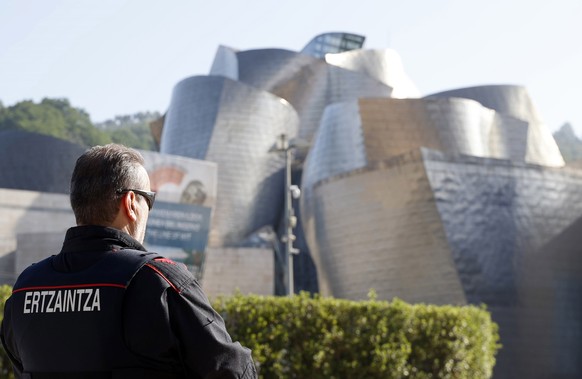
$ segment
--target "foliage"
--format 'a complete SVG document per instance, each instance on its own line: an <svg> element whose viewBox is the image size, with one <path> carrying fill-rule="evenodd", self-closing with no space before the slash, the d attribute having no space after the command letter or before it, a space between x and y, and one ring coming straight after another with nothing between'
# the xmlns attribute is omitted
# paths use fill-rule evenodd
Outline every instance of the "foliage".
<svg viewBox="0 0 582 379"><path fill-rule="evenodd" d="M0 344L0 378L13 379L14 377L12 370L12 366L8 357L3 347ZM4 305L9 296L11 295L12 289L9 285L2 285L0 288L0 322L2 321L4 314Z"/></svg>
<svg viewBox="0 0 582 379"><path fill-rule="evenodd" d="M48 135L87 147L106 144L112 142L120 143L130 147L147 150L156 150L155 145L149 129L149 122L160 116L158 112L142 112L128 116L116 116L114 120L109 120L96 126L91 121L88 113L82 109L71 106L67 99L55 99L45 98L38 104L29 100L21 101L10 107L4 107L0 101L0 131L7 130L21 130Z"/></svg>
<svg viewBox="0 0 582 379"><path fill-rule="evenodd" d="M119 143L136 148L146 150L156 150L156 146L150 131L149 123L162 116L157 112L140 112L133 115L129 115L117 116L113 119L107 120L101 123L97 123L96 127L104 131L109 134L113 142Z"/></svg>
<svg viewBox="0 0 582 379"><path fill-rule="evenodd" d="M553 136L557 143L564 159L567 162L582 160L582 142L576 135L571 124L567 123L561 127L558 131L554 132Z"/></svg>
<svg viewBox="0 0 582 379"><path fill-rule="evenodd" d="M16 129L48 135L82 145L89 146L105 144L111 141L111 138L103 132L96 129L91 122L89 116L84 110L72 107L67 99L52 99L46 98L37 104L28 100L17 103L12 106L4 108L0 110L0 131L5 130Z"/></svg>
<svg viewBox="0 0 582 379"><path fill-rule="evenodd" d="M390 302L372 300L357 302L316 296L312 298L306 293L292 297L235 296L218 298L213 303L216 310L222 315L233 338L252 349L261 378L442 378L468 379L491 378L499 338L497 326L485 309L472 306L455 307L451 306L411 305L398 300Z"/></svg>

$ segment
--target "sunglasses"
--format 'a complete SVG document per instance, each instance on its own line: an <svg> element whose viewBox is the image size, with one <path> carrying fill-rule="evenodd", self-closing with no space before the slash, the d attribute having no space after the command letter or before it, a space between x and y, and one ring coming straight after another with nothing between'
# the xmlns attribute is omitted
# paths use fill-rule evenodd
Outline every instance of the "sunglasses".
<svg viewBox="0 0 582 379"><path fill-rule="evenodd" d="M150 212L153 207L155 200L156 192L139 190L135 189L119 189L121 190L117 190L117 194L121 194L129 192L133 192L144 197L148 205Z"/></svg>

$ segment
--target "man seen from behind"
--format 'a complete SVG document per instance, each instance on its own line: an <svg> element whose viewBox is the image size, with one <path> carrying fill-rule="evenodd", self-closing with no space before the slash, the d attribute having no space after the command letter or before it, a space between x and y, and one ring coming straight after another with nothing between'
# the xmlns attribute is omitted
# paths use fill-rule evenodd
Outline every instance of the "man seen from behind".
<svg viewBox="0 0 582 379"><path fill-rule="evenodd" d="M142 245L149 213L155 200L142 156L135 150L115 144L90 148L77 161L72 175L70 199L77 226L68 229L61 252L31 266L20 275L7 302L0 337L13 365L16 378L235 378L244 379L257 377L250 350L231 340L221 317L214 310L197 282L185 266L149 252Z"/></svg>

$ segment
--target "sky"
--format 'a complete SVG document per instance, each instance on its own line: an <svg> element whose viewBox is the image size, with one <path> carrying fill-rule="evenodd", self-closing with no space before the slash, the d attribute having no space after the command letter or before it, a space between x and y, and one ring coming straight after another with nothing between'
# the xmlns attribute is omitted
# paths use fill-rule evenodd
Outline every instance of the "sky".
<svg viewBox="0 0 582 379"><path fill-rule="evenodd" d="M277 48L299 51L315 36L327 32L350 32L366 36L365 49L392 49L399 53L407 74L424 95L452 89L479 85L510 84L525 86L546 125L553 131L569 121L578 135L582 137L582 1L578 0L397 0L301 0L285 1L263 0L126 0L0 0L0 101L7 107L25 99L39 102L43 98L67 98L72 105L88 112L94 123L143 111L166 112L174 85L184 78L208 74L218 47L222 45L241 50Z"/></svg>

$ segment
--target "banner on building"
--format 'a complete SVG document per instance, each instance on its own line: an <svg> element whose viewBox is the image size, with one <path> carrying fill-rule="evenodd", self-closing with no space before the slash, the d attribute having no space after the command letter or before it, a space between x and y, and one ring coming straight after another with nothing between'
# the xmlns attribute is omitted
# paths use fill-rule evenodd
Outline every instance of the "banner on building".
<svg viewBox="0 0 582 379"><path fill-rule="evenodd" d="M215 163L190 158L147 151L140 151L145 161L144 165L149 174L152 190L156 192L156 202L149 216L144 244L151 250L186 264L199 279L202 273L212 214L216 199L217 179L217 167Z"/></svg>

